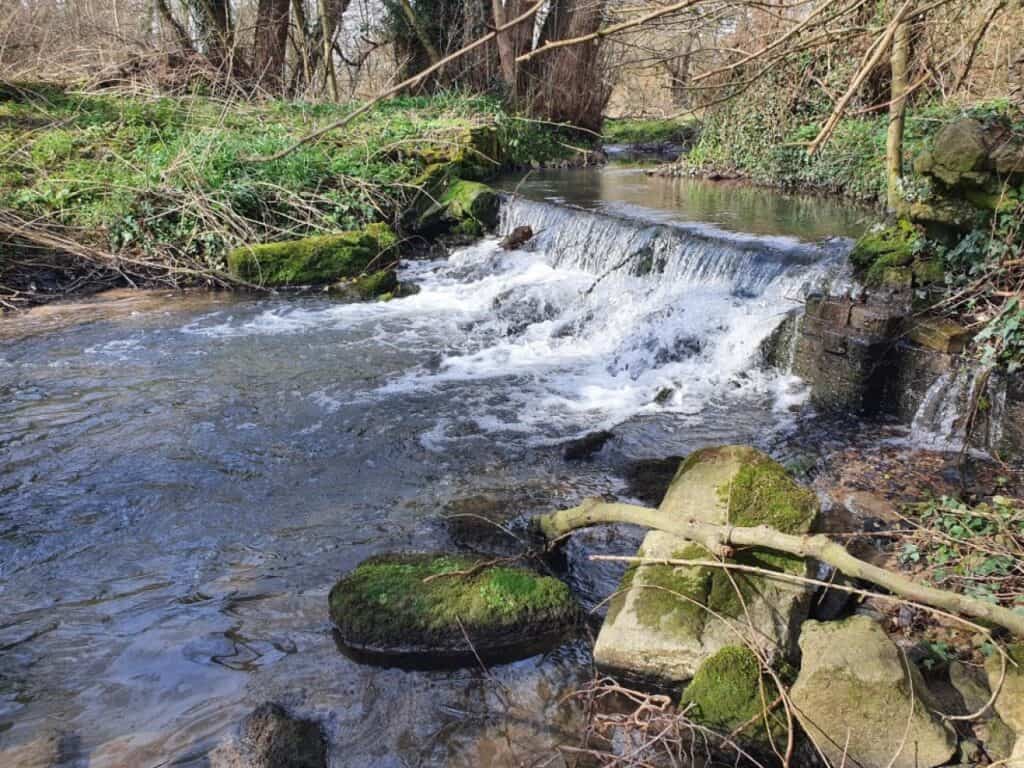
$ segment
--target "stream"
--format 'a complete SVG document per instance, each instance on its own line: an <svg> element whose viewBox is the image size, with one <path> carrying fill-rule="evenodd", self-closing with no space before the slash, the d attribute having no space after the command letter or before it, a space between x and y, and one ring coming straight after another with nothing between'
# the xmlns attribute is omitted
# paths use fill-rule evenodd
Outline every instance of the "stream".
<svg viewBox="0 0 1024 768"><path fill-rule="evenodd" d="M254 706L270 698L323 723L335 767L544 765L557 743L575 743L581 712L559 699L591 676L588 639L582 637L546 654L489 670L406 671L357 665L337 650L327 615L327 593L338 576L378 551L452 548L441 514L453 502L481 494L510 500L519 514L541 511L597 494L624 494L623 469L630 460L683 454L710 443L750 443L764 447L806 410L802 382L758 367L758 346L810 289L843 274L845 255L865 213L841 202L726 184L646 177L637 167L613 166L601 170L545 171L505 180L501 232L526 223L538 234L525 250L504 252L495 237L455 251L448 260L409 262L401 277L420 286L419 294L385 303L343 304L315 297L251 299L223 295L119 294L67 308L52 307L3 320L0 347L0 749L51 734L61 741L61 766L207 766L216 747ZM565 461L562 444L601 429L615 435L591 461ZM610 567L578 578L583 602L593 605L613 590L620 571ZM638 539L628 531L593 534L594 547L629 554Z"/></svg>

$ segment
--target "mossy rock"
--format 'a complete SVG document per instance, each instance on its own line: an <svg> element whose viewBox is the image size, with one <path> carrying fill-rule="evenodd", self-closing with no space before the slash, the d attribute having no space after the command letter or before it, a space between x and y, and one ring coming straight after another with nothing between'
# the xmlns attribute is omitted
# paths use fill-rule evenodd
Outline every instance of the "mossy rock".
<svg viewBox="0 0 1024 768"><path fill-rule="evenodd" d="M392 298L400 288L396 270L392 267L366 274L352 280L347 280L331 286L331 293L336 296L350 300L361 301Z"/></svg>
<svg viewBox="0 0 1024 768"><path fill-rule="evenodd" d="M419 667L437 667L475 664L475 653L486 660L503 661L533 655L562 641L577 621L578 608L567 586L555 578L542 576L522 567L480 566L485 560L468 556L437 554L390 554L370 558L340 580L329 593L329 608L344 649L363 660Z"/></svg>
<svg viewBox="0 0 1024 768"><path fill-rule="evenodd" d="M360 230L312 237L297 240L266 243L235 248L228 254L228 265L232 274L245 281L266 286L311 285L329 284L344 278L356 278L374 264L385 266L396 254L397 237L386 224L374 223Z"/></svg>
<svg viewBox="0 0 1024 768"><path fill-rule="evenodd" d="M892 268L905 267L913 263L920 235L913 223L905 219L900 219L893 225L873 227L858 240L850 254L850 260L860 273L864 273L867 284L877 284L884 281L886 271Z"/></svg>
<svg viewBox="0 0 1024 768"><path fill-rule="evenodd" d="M778 698L779 692L773 679L763 672L757 656L746 646L726 646L705 661L699 668L682 695L681 705L688 708L688 715L698 722L718 731L731 734L741 729L734 737L744 742L767 745L773 740L777 743L785 744L787 724L780 712L770 706Z"/></svg>
<svg viewBox="0 0 1024 768"><path fill-rule="evenodd" d="M768 657L794 650L796 631L809 610L810 593L804 588L776 579L704 565L643 564L627 571L594 647L595 660L606 669L672 682L689 680L705 660L724 647L735 644L737 626L746 624L748 615L758 626ZM769 525L784 533L801 534L810 530L820 506L814 493L798 484L781 465L755 449L745 446L725 446L694 451L681 465L660 506L660 512L684 519L696 519L719 525ZM637 554L643 558L658 560L707 560L711 556L698 545L660 531L648 532ZM751 547L735 554L733 562L796 575L806 575L807 563L802 559Z"/></svg>
<svg viewBox="0 0 1024 768"><path fill-rule="evenodd" d="M452 176L444 166L430 166L422 179L421 189L407 217L409 228L425 236L434 237L449 234L477 237L497 226L500 203L497 193L485 184Z"/></svg>
<svg viewBox="0 0 1024 768"><path fill-rule="evenodd" d="M891 766L895 768L927 768L945 764L954 754L957 744L955 732L934 713L932 699L919 671L888 637L880 625L867 616L855 616L839 622L804 622L801 634L802 663L798 677L790 692L796 716L832 765Z"/></svg>
<svg viewBox="0 0 1024 768"><path fill-rule="evenodd" d="M937 178L949 187L975 180L977 172L983 171L988 161L989 151L984 127L976 120L967 118L949 123L942 127L935 136L931 150L923 153L915 160L915 170L920 174Z"/></svg>

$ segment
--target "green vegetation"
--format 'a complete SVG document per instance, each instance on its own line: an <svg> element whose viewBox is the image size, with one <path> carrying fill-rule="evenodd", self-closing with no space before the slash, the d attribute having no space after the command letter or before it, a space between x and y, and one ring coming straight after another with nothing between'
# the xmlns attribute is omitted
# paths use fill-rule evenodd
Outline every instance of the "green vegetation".
<svg viewBox="0 0 1024 768"><path fill-rule="evenodd" d="M724 170L737 171L757 183L840 194L868 202L883 201L886 193L885 147L888 118L884 112L861 117L847 117L840 122L830 141L813 157L808 156L806 146L818 133L831 105L825 102L808 107L794 119L772 114L770 110L751 109L749 100L741 99L713 112L704 122L698 142L685 160L688 167L698 170ZM907 114L904 142L904 156L909 176L911 163L943 124L964 115L984 120L1003 120L1011 112L1008 103L1001 101L977 105L964 110L948 103L912 108ZM909 188L904 192L912 197L916 190Z"/></svg>
<svg viewBox="0 0 1024 768"><path fill-rule="evenodd" d="M522 165L570 153L555 130L507 114L495 98L447 94L386 100L358 120L271 162L252 159L285 150L310 132L344 116L359 104L336 105L284 102L223 102L202 97L152 98L73 93L49 86L6 86L0 95L0 209L41 226L71 228L75 240L107 251L161 262L172 258L223 272L227 251L240 245L355 229L374 221L393 221L415 195L415 187L429 164L445 164L462 175L482 176L499 171L502 162Z"/></svg>
<svg viewBox="0 0 1024 768"><path fill-rule="evenodd" d="M693 140L697 132L695 122L669 119L641 119L620 118L616 119L606 119L602 127L602 136L605 143L616 144L654 144L667 143L686 144Z"/></svg>
<svg viewBox="0 0 1024 768"><path fill-rule="evenodd" d="M473 636L491 637L512 634L528 624L548 633L565 627L575 619L576 607L568 587L557 579L540 576L526 569L509 567L484 567L474 571L481 561L468 556L393 555L370 558L338 582L329 597L331 617L349 643L385 646L463 643L462 627Z"/></svg>
<svg viewBox="0 0 1024 768"><path fill-rule="evenodd" d="M347 278L356 278L374 264L382 266L395 259L397 238L387 225L376 223L368 225L361 230L294 240L243 246L233 249L228 256L228 266L233 274L245 281L266 286L324 284Z"/></svg>
<svg viewBox="0 0 1024 768"><path fill-rule="evenodd" d="M1024 609L1024 510L1019 501L996 495L990 502L972 506L948 497L911 506L907 511L916 516L920 526L904 542L900 551L900 560L906 566L921 569L923 575L941 587L958 591L973 597Z"/></svg>
<svg viewBox="0 0 1024 768"><path fill-rule="evenodd" d="M891 225L877 225L864 234L857 242L850 254L850 260L856 268L864 273L866 283L873 286L896 281L900 273L909 271L921 244L921 234L911 222L902 219Z"/></svg>
<svg viewBox="0 0 1024 768"><path fill-rule="evenodd" d="M684 691L681 702L684 707L689 706L688 714L701 723L726 733L741 729L745 736L761 742L768 742L769 732L777 739L785 740L786 726L785 718L772 708L779 694L775 682L762 671L760 663L753 651L744 646L726 646L702 663L693 679Z"/></svg>

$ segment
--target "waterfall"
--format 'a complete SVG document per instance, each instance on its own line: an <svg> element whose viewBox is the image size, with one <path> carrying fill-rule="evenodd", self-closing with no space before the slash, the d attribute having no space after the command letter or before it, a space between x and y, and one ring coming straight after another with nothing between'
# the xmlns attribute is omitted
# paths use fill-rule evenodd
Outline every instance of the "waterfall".
<svg viewBox="0 0 1024 768"><path fill-rule="evenodd" d="M1006 396L1005 380L989 375L991 369L964 364L939 376L928 388L912 420L910 434L911 444L938 451L960 451L967 440L967 428L972 404L984 395L986 407L980 411L971 436L980 448L988 448L999 443Z"/></svg>

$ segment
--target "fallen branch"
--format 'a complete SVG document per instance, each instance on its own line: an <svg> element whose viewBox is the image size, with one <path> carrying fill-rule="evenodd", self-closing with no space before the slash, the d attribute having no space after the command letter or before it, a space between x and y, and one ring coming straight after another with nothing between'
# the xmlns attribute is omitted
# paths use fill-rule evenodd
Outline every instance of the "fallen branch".
<svg viewBox="0 0 1024 768"><path fill-rule="evenodd" d="M821 534L800 536L785 534L767 526L741 527L708 523L697 520L674 517L655 509L630 504L605 502L598 499L589 499L579 506L539 516L535 522L537 528L550 543L578 529L606 523L627 523L657 529L697 543L717 557L730 557L736 547L756 547L818 560L832 566L847 576L870 582L906 599L931 607L966 616L1004 628L1016 636L1024 638L1024 615L1003 607L963 595L917 583L907 577L855 558L840 544Z"/></svg>

